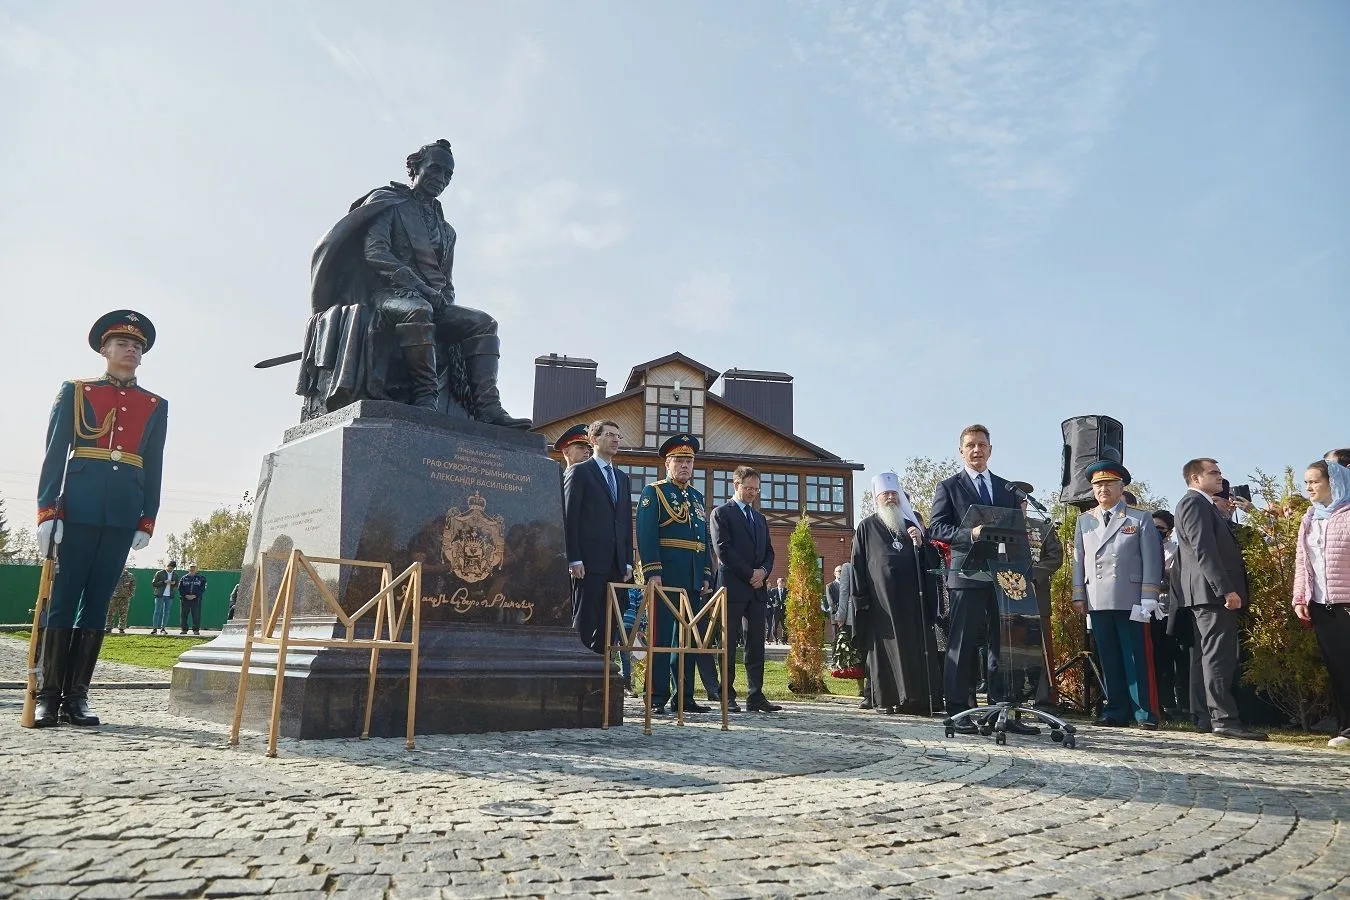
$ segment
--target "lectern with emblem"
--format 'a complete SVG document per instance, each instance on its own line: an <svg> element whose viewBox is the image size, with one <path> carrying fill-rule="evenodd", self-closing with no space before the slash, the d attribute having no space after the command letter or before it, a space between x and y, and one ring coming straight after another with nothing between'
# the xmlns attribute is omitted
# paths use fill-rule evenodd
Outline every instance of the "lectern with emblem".
<svg viewBox="0 0 1350 900"><path fill-rule="evenodd" d="M1022 718L1041 721L1050 727L1050 739L1071 749L1076 745L1075 727L1042 709L1024 705L1033 695L1045 663L1042 631L1050 629L1050 622L1041 618L1032 577L1032 557L1024 514L1018 509L973 504L962 519L961 529L971 531L980 526L980 539L958 548L953 546L951 564L966 579L991 583L996 595L999 615L996 630L988 639L999 641L998 668L988 672L989 696L1003 698L991 705L971 708L944 720L945 735L952 738L958 725L975 725L983 735L994 735L998 744L1006 744L1009 721Z"/></svg>

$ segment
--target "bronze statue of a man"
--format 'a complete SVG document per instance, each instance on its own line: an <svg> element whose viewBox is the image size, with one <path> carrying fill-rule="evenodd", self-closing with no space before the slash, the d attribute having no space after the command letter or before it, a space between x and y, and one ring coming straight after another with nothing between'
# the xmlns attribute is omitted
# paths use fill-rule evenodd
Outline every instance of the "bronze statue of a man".
<svg viewBox="0 0 1350 900"><path fill-rule="evenodd" d="M365 396L381 398L388 384L376 334L392 334L405 371L406 387L400 397L413 406L442 410L441 393L446 384L445 357L457 351L463 360L470 412L477 420L505 427L529 428L530 420L512 417L502 408L497 382L500 351L497 321L487 313L456 304L451 276L457 232L447 223L438 198L453 177L454 159L449 142L441 139L406 157L411 186L395 183L371 191L353 203L348 214L321 239L313 255L311 293L313 312L302 374L301 393L312 394L315 380L309 373L328 366L327 410ZM325 314L336 308L363 310L360 322L347 316L340 323L325 321Z"/></svg>

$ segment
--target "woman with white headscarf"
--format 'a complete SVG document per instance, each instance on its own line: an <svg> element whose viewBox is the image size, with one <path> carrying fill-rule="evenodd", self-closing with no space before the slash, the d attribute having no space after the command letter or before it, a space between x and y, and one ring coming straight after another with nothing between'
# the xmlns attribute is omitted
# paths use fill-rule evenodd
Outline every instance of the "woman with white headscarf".
<svg viewBox="0 0 1350 900"><path fill-rule="evenodd" d="M1333 747L1350 746L1350 469L1334 461L1320 460L1307 467L1305 484L1312 506L1301 523L1298 536L1293 599L1294 611L1301 620L1312 623L1324 662L1328 670L1340 733L1328 742Z"/></svg>

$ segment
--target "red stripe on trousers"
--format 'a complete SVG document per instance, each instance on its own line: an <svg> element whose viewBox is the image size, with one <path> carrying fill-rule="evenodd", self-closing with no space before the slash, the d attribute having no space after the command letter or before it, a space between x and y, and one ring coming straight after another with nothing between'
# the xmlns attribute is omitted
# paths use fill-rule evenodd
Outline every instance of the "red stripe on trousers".
<svg viewBox="0 0 1350 900"><path fill-rule="evenodd" d="M1161 719L1161 711L1159 705L1158 687L1154 665L1154 654L1151 636L1151 622L1145 621L1142 625L1144 644L1144 654L1147 668L1148 694L1151 710L1156 717Z"/></svg>

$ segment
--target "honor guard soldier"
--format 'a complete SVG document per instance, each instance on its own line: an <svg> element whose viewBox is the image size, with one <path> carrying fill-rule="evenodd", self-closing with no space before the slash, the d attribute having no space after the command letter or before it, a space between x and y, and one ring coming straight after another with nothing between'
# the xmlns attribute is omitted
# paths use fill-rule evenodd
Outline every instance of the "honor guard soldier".
<svg viewBox="0 0 1350 900"><path fill-rule="evenodd" d="M1098 506L1080 515L1076 525L1072 596L1077 613L1088 612L1105 682L1106 704L1097 725L1126 726L1133 718L1142 729L1158 729L1158 699L1148 618L1159 614L1158 598L1162 574L1162 543L1150 513L1127 506L1123 499L1124 487L1130 483L1130 472L1119 463L1105 459L1086 468Z"/></svg>
<svg viewBox="0 0 1350 900"><path fill-rule="evenodd" d="M588 433L588 426L582 422L567 429L557 440L554 445L554 449L562 455L564 468L573 466L590 458L591 450Z"/></svg>
<svg viewBox="0 0 1350 900"><path fill-rule="evenodd" d="M155 328L145 316L130 310L118 310L102 316L89 332L89 345L106 359L107 373L97 378L63 382L51 414L38 492L38 542L41 553L57 557L58 566L40 645L40 685L37 695L36 726L47 727L62 721L85 727L100 723L88 706L88 690L105 632L105 615L130 551L147 547L159 507L163 449L167 424L167 401L138 386L135 375L143 355L155 344Z"/></svg>
<svg viewBox="0 0 1350 900"><path fill-rule="evenodd" d="M701 594L710 587L712 578L708 545L708 528L702 494L690 485L699 441L690 434L678 434L666 440L659 448L666 464L667 478L647 485L641 492L636 515L636 534L644 582L667 588L683 588L697 610ZM652 712L662 713L671 696L670 664L675 654L652 654ZM676 619L659 597L655 605L655 646L677 646L679 632ZM692 701L695 657L689 654L684 661L685 711L703 712L709 709Z"/></svg>

